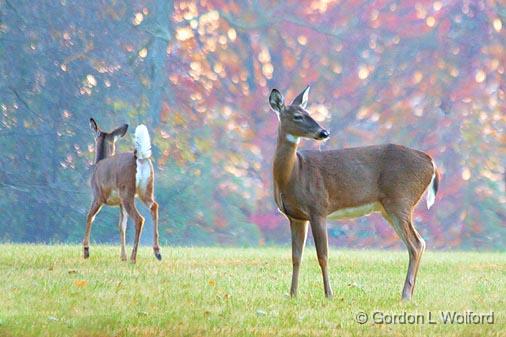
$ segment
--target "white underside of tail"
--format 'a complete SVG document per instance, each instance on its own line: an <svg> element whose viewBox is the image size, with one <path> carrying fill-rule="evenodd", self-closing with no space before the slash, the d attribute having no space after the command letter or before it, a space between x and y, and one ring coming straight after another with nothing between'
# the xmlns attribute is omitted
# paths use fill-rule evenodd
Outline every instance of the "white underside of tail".
<svg viewBox="0 0 506 337"><path fill-rule="evenodd" d="M149 160L145 159L137 159L136 164L136 189L142 191L142 192L146 191L147 186L151 173L151 168Z"/></svg>
<svg viewBox="0 0 506 337"><path fill-rule="evenodd" d="M136 127L135 134L135 144L136 154L137 158L142 159L146 159L151 157L151 146L150 137L146 126L142 124Z"/></svg>
<svg viewBox="0 0 506 337"><path fill-rule="evenodd" d="M137 159L136 164L136 187L143 191L146 189L151 172L151 166L149 160L148 160L151 156L151 146L150 137L146 126L142 124L136 127L134 140L135 144L136 154Z"/></svg>
<svg viewBox="0 0 506 337"><path fill-rule="evenodd" d="M430 184L429 182L426 198L427 208L430 209L431 207L435 202L434 183L434 182L436 175L436 165L433 160L432 163L434 170Z"/></svg>

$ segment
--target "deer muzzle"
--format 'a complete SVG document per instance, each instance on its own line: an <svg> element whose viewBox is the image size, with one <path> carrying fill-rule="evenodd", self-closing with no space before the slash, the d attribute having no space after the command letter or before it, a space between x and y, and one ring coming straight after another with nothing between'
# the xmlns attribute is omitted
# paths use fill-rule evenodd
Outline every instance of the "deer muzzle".
<svg viewBox="0 0 506 337"><path fill-rule="evenodd" d="M323 129L322 130L318 132L314 138L317 140L323 140L329 138L330 134L327 130Z"/></svg>

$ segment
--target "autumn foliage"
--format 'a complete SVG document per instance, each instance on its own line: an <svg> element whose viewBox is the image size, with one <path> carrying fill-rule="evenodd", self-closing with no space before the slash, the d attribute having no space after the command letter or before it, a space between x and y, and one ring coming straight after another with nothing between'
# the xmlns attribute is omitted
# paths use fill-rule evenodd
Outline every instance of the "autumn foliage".
<svg viewBox="0 0 506 337"><path fill-rule="evenodd" d="M0 239L19 241L80 241L90 196L87 180L94 149L87 123L90 115L111 128L123 122L148 124L152 134L157 170L157 193L160 205L162 242L185 244L227 244L250 245L289 241L287 220L276 211L272 196L271 161L276 140L277 120L267 105L268 92L275 87L287 93L289 100L307 84L312 86L308 110L332 135L328 142L321 144L306 139L302 147L327 149L393 142L425 151L433 156L443 176L435 207L428 212L421 204L414 219L429 247L495 248L504 249L506 243L505 180L505 115L506 7L497 1L323 1L250 2L141 0L133 2L30 2L0 1L2 20L0 24L0 88L1 92L0 139L3 154L0 158L0 207L5 214L0 226ZM392 229L378 215L330 225L331 242L340 246L362 247L371 246L388 247L401 245ZM100 214L91 237L98 241L117 241L116 210L108 210ZM121 150L131 150L132 142L123 140Z"/></svg>

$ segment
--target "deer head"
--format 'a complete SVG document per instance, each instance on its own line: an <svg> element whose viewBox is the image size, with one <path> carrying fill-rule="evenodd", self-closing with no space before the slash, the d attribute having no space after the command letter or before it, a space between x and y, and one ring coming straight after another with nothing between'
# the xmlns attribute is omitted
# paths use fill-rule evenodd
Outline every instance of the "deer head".
<svg viewBox="0 0 506 337"><path fill-rule="evenodd" d="M322 140L328 138L330 134L327 130L324 129L311 117L306 109L308 100L309 86L307 86L292 102L290 105L286 106L284 101L284 97L277 89L273 89L269 98L269 102L272 109L277 113L280 123L280 134L285 134L288 140L292 142L297 142L299 137L312 138L310 139Z"/></svg>
<svg viewBox="0 0 506 337"><path fill-rule="evenodd" d="M115 154L115 143L118 139L126 134L128 128L128 124L124 124L123 126L117 128L110 133L106 132L101 129L93 118L90 118L90 126L93 132L94 131L96 150L96 156L95 163L107 157L111 156Z"/></svg>

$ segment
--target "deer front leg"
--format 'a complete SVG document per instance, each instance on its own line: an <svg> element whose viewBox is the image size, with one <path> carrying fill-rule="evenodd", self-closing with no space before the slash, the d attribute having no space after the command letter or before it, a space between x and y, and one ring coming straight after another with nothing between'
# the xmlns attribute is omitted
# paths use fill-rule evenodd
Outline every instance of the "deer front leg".
<svg viewBox="0 0 506 337"><path fill-rule="evenodd" d="M325 296L330 299L333 295L329 280L327 263L328 261L328 236L327 231L326 218L322 216L312 216L310 222L316 248L318 260L319 264L321 268L324 286Z"/></svg>
<svg viewBox="0 0 506 337"><path fill-rule="evenodd" d="M300 265L307 235L307 231L308 225L307 221L303 221L292 219L290 219L291 236L292 244L292 265L293 263L292 277L290 295L295 298L297 295L299 272Z"/></svg>
<svg viewBox="0 0 506 337"><path fill-rule="evenodd" d="M100 201L94 200L91 206L87 216L87 220L84 238L83 241L83 256L85 259L89 258L89 244L92 224L97 214L100 211L101 205Z"/></svg>

